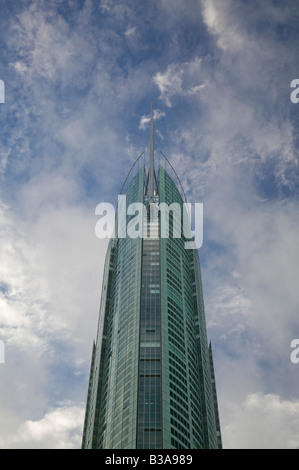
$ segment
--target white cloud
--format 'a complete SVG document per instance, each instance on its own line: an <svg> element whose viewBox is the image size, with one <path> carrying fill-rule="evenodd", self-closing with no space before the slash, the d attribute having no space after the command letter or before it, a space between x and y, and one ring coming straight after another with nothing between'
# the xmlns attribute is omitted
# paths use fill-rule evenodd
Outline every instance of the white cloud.
<svg viewBox="0 0 299 470"><path fill-rule="evenodd" d="M11 149L8 149L1 152L0 159L1 157L0 164L0 174L4 172L7 164L8 158L10 154Z"/></svg>
<svg viewBox="0 0 299 470"><path fill-rule="evenodd" d="M22 424L13 432L9 432L4 436L0 438L0 447L8 449L20 449L24 448L39 449L65 449L80 448L82 437L82 427L84 416L84 408L80 406L70 405L66 406L61 406L48 412L40 420L27 420Z"/></svg>
<svg viewBox="0 0 299 470"><path fill-rule="evenodd" d="M202 0L203 10L203 17L204 21L211 32L213 34L217 36L217 45L224 50L237 50L241 51L248 40L245 28L241 28L239 23L233 21L233 16L231 10L229 12L230 2L219 0Z"/></svg>
<svg viewBox="0 0 299 470"><path fill-rule="evenodd" d="M299 430L298 426L299 412L299 400L286 400L275 394L271 394L254 393L248 395L242 403L228 404L226 420L227 423L222 431L225 436L225 447L235 449L297 449L299 446Z"/></svg>
<svg viewBox="0 0 299 470"><path fill-rule="evenodd" d="M149 116L151 115L143 115L140 120L139 128L143 130L144 130L149 126L151 117ZM156 121L165 116L167 114L159 109L154 109L153 112L153 117L154 121Z"/></svg>
<svg viewBox="0 0 299 470"><path fill-rule="evenodd" d="M77 85L80 86L80 80L83 86L84 75L92 57L92 44L88 42L88 35L77 34L73 34L67 22L63 19L62 15L57 15L54 10L43 2L39 4L32 3L29 8L24 10L17 16L17 20L13 26L14 35L8 39L18 50L20 59L14 63L10 64L28 81L31 77L32 82L36 83L38 76L50 81L58 82L64 86L70 84L70 78L77 81Z"/></svg>
<svg viewBox="0 0 299 470"><path fill-rule="evenodd" d="M235 8L235 2L211 0L202 1L203 18L216 40L216 45L220 41L222 45L221 50L216 52L214 56L208 55L184 64L176 63L169 65L166 72L156 74L154 80L166 105L171 106L175 96L186 96L194 90L200 93L199 109L181 128L171 135L174 159L178 155L184 155L180 177L184 181L184 168L189 177L196 192L199 188L208 188L215 175L224 171L227 175L227 166L233 165L248 166L249 174L262 180L271 165L273 184L280 188L288 187L292 191L296 185L298 170L298 151L295 144L295 130L288 113L289 97L284 88L289 86L289 78L285 72L294 62L293 52L285 51L281 42L276 39L272 27L267 36L258 25L260 12L256 12L248 2L241 7ZM277 10L271 7L270 2L264 2L262 10L265 14L269 10L275 26L278 21ZM283 21L288 21L292 16L292 9L282 8ZM185 164L184 159L190 162ZM192 166L192 172L188 169Z"/></svg>
<svg viewBox="0 0 299 470"><path fill-rule="evenodd" d="M160 93L160 98L165 101L166 106L171 107L172 105L170 100L171 96L181 92L182 86L182 76L183 70L181 66L176 64L171 64L167 69L165 73L158 72L155 76L154 79L155 84L158 86Z"/></svg>
<svg viewBox="0 0 299 470"><path fill-rule="evenodd" d="M160 97L164 102L166 106L171 107L172 105L172 98L176 95L182 96L198 94L206 85L202 83L198 83L200 79L201 58L196 58L191 61L182 64L180 63L173 63L168 66L165 72L157 72L153 79L160 92Z"/></svg>
<svg viewBox="0 0 299 470"><path fill-rule="evenodd" d="M16 344L23 349L33 346L40 350L46 347L40 332L45 333L45 327L49 331L61 327L62 323L53 316L47 320L47 314L49 298L49 286L43 272L43 268L39 263L39 250L29 245L20 230L9 220L8 209L2 205L0 216L2 220L0 234L1 241L0 262L0 277L2 284L6 286L5 292L0 293L0 303L1 335L7 344Z"/></svg>
<svg viewBox="0 0 299 470"><path fill-rule="evenodd" d="M79 342L88 348L85 334L89 338L96 324L92 322L85 322L83 312L95 321L99 304L101 273L107 240L100 241L96 238L94 230L96 219L93 208L72 207L51 205L49 197L47 206L43 204L39 216L35 210L29 219L14 220L7 207L1 206L0 255L0 284L6 288L0 291L0 317L1 323L0 334L7 346L14 346L22 350L44 352L51 352L51 342L58 339L72 342ZM38 188L34 194L42 194L42 190ZM25 208L28 215L28 200Z"/></svg>
<svg viewBox="0 0 299 470"><path fill-rule="evenodd" d="M134 36L136 34L136 30L137 30L136 26L128 28L125 32L125 36L130 37L130 36Z"/></svg>
<svg viewBox="0 0 299 470"><path fill-rule="evenodd" d="M96 333L101 286L101 276L107 243L96 238L94 230L96 220L93 207L89 214L87 208L59 206L49 206L39 214L35 211L32 217L16 220L9 208L2 205L0 215L0 338L5 343L5 364L1 365L1 376L3 380L1 391L1 403L3 420L0 432L0 446L6 448L31 447L35 448L44 447L54 448L79 447L82 434L83 407L62 408L48 413L41 420L37 417L52 406L55 398L70 397L80 400L85 399L87 390L87 375L90 363L91 347ZM28 204L25 211L28 215Z"/></svg>

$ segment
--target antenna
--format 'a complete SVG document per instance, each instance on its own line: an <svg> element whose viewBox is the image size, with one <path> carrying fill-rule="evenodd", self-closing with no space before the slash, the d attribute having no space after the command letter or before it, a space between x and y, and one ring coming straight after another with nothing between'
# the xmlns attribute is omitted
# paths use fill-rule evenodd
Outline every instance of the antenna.
<svg viewBox="0 0 299 470"><path fill-rule="evenodd" d="M153 113L152 102L151 104L151 108L150 127L150 158L149 179L149 203L153 203L154 201L154 130L153 117Z"/></svg>

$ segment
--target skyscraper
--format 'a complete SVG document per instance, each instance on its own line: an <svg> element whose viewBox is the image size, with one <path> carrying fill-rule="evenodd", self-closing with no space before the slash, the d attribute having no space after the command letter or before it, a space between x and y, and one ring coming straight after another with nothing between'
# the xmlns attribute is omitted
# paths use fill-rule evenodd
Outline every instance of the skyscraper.
<svg viewBox="0 0 299 470"><path fill-rule="evenodd" d="M182 231L185 197L179 180L168 160L160 153L158 166L154 160L153 113L151 109L151 130L149 167L143 160L144 152L137 160L127 176L121 192L125 206L117 209L115 236L110 240L105 263L97 336L93 349L82 444L82 448L115 449L188 449L221 448L221 439L211 345L208 346L199 259L197 249L186 249L186 238ZM144 207L141 219L134 217L133 207ZM174 202L180 210L178 218L170 207ZM130 223L136 230L129 236ZM170 210L161 211L162 203ZM166 222L170 230L165 232Z"/></svg>

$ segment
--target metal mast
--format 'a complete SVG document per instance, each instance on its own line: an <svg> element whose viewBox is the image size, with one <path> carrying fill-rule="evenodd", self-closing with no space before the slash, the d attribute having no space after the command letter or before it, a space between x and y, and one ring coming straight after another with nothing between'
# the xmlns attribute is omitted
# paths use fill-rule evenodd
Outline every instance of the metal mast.
<svg viewBox="0 0 299 470"><path fill-rule="evenodd" d="M149 203L153 203L154 201L154 130L153 117L153 113L152 102L151 104L151 109L150 136L150 158L149 179Z"/></svg>

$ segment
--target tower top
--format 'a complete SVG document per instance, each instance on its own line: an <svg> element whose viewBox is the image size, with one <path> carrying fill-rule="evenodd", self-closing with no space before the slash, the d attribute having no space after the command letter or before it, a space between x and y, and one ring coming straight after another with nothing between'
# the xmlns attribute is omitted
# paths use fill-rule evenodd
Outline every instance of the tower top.
<svg viewBox="0 0 299 470"><path fill-rule="evenodd" d="M151 102L151 106L150 127L150 158L149 179L149 203L153 203L154 201L154 132L153 113L153 109L152 104Z"/></svg>

